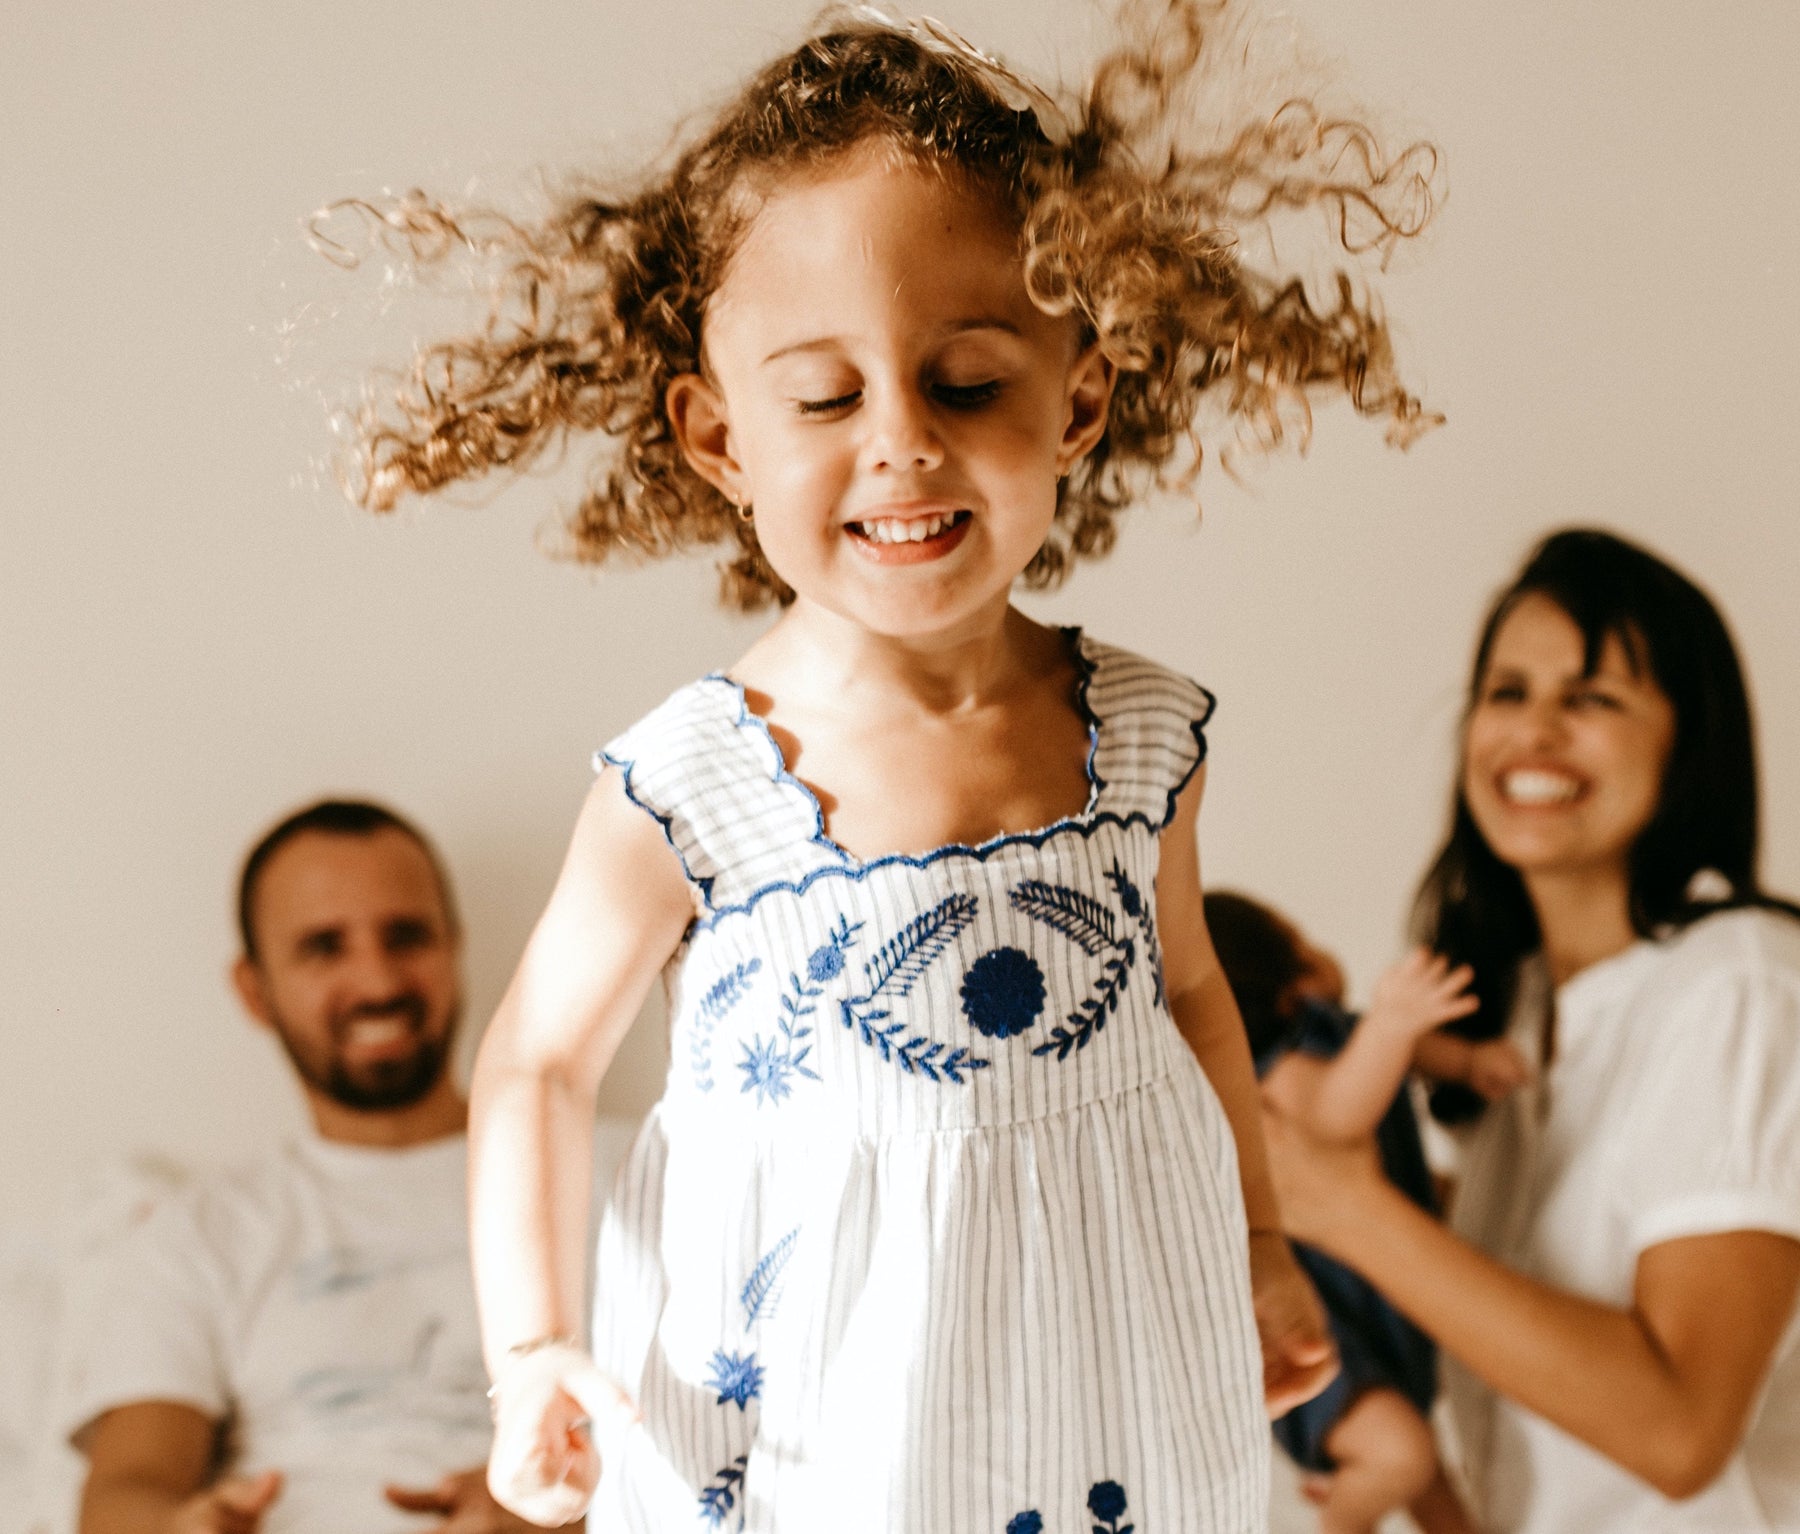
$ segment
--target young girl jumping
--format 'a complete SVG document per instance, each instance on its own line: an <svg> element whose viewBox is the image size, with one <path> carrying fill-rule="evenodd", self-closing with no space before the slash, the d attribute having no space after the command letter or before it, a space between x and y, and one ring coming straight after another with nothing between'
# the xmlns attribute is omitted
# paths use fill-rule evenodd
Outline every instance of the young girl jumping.
<svg viewBox="0 0 1800 1534"><path fill-rule="evenodd" d="M607 1529L1248 1532L1266 1527L1268 1411L1319 1390L1334 1366L1317 1305L1282 1238L1265 1171L1249 1052L1204 927L1195 839L1210 695L1150 661L1026 618L1009 598L1106 549L1130 496L1183 467L1203 403L1268 441L1319 391L1343 393L1405 441L1425 420L1394 374L1384 326L1347 279L1323 308L1296 283L1242 265L1233 239L1273 209L1323 206L1349 245L1412 233L1422 216L1418 162L1383 160L1364 131L1293 105L1202 152L1168 148L1171 101L1197 73L1207 7L1167 4L1067 110L941 30L849 15L760 72L664 177L626 199L576 198L541 227L499 226L517 257L487 331L425 352L395 411L365 424L364 499L372 506L511 465L580 430L611 444L573 530L592 557L723 542L727 599L781 615L732 666L685 687L607 747L556 889L482 1047L473 1083L472 1239L497 1422L489 1479L504 1504L544 1524L575 1518L596 1491ZM582 1341L589 1128L598 1081L659 974L672 1027L668 1083L622 1170L600 1239L590 1352ZM386 214L421 258L461 240L468 222L414 197Z"/></svg>

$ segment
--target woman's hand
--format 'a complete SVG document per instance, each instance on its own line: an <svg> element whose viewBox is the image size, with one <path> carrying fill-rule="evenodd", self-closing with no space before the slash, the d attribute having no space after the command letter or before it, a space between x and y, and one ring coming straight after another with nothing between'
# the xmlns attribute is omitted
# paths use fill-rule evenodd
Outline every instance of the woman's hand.
<svg viewBox="0 0 1800 1534"><path fill-rule="evenodd" d="M626 1430L638 1419L637 1408L620 1385L600 1370L585 1351L571 1343L558 1342L510 1358L494 1384L495 1431L487 1475L489 1491L504 1508L541 1526L556 1527L573 1522L585 1512L596 1490L605 1455L615 1452Z"/></svg>
<svg viewBox="0 0 1800 1534"><path fill-rule="evenodd" d="M1344 1141L1327 1139L1307 1132L1297 1120L1264 1103L1263 1128L1270 1172L1286 1234L1341 1257L1334 1243L1336 1231L1347 1221L1354 1223L1361 1200L1386 1186L1373 1137Z"/></svg>
<svg viewBox="0 0 1800 1534"><path fill-rule="evenodd" d="M1294 1258L1286 1238L1275 1231L1251 1231L1249 1243L1253 1306L1263 1355L1265 1401L1270 1418L1278 1417L1318 1394L1338 1371L1338 1360L1318 1298Z"/></svg>
<svg viewBox="0 0 1800 1534"><path fill-rule="evenodd" d="M1517 1046L1506 1038L1475 1042L1470 1049L1466 1084L1488 1102L1497 1101L1530 1082L1535 1073L1531 1064Z"/></svg>

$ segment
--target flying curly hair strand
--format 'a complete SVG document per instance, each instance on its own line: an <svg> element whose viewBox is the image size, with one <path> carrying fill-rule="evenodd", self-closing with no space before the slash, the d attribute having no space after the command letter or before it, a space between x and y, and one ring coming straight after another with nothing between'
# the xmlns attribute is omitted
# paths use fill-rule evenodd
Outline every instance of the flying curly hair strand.
<svg viewBox="0 0 1800 1534"><path fill-rule="evenodd" d="M1217 0L1159 0L1128 42L1100 61L1085 92L1060 102L933 23L893 24L863 12L835 14L825 30L762 69L660 178L621 199L576 191L535 224L445 205L416 192L382 205L355 200L333 206L365 214L384 243L419 267L467 255L498 263L488 320L473 334L423 347L386 399L373 394L358 418L350 494L372 511L501 469L523 470L577 436L602 439L586 491L568 519L568 552L589 562L723 545L722 600L743 611L793 599L744 518L684 461L664 408L669 382L701 369L705 309L759 204L784 175L822 165L868 139L990 192L1016 217L1027 293L1047 313L1072 315L1119 369L1104 437L1062 484L1051 534L1023 574L1028 587L1055 586L1079 559L1108 551L1123 508L1148 490L1189 481L1203 459L1202 419L1234 423L1239 436L1270 447L1309 419L1309 395L1342 393L1401 447L1438 422L1399 381L1385 319L1342 270L1329 303L1315 303L1298 277L1253 269L1240 253L1244 235L1286 211L1324 210L1346 255L1381 254L1423 229L1431 210L1438 157L1427 143L1386 156L1368 128L1295 100L1198 150L1160 141L1174 100L1199 70ZM333 259L355 260L315 224L315 242Z"/></svg>

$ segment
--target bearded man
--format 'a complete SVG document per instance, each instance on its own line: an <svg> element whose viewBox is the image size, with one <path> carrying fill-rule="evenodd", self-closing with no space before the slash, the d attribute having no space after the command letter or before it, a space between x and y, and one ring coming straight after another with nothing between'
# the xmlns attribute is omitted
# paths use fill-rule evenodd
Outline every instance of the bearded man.
<svg viewBox="0 0 1800 1534"><path fill-rule="evenodd" d="M390 810L367 802L329 800L296 812L269 831L245 859L237 904L242 947L231 977L245 1008L282 1046L304 1095L312 1132L237 1171L207 1175L159 1206L76 1280L59 1411L72 1441L88 1460L80 1534L484 1534L528 1528L492 1503L483 1479L490 1429L468 1261L465 1206L465 1101L448 1067L461 1004L459 923L445 870L421 832Z"/></svg>

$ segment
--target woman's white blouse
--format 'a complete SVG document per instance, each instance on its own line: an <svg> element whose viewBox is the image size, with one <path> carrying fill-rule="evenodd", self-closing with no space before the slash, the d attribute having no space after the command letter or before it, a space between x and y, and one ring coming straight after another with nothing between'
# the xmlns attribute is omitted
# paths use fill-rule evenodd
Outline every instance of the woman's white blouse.
<svg viewBox="0 0 1800 1534"><path fill-rule="evenodd" d="M1767 912L1742 910L1715 915L1661 941L1645 941L1577 975L1555 994L1556 1056L1541 1081L1491 1108L1462 1138L1462 1177L1452 1223L1457 1232L1510 1267L1551 1285L1618 1307L1631 1302L1637 1259L1646 1249L1674 1239L1741 1230L1770 1231L1800 1239L1800 922ZM1800 1322L1791 1318L1744 1440L1719 1479L1695 1498L1673 1502L1536 1414L1495 1395L1447 1358L1446 1394L1485 1529L1507 1534L1645 1534L1800 1530ZM1545 1014L1543 973L1528 965L1511 1034L1530 1059L1540 1058Z"/></svg>

